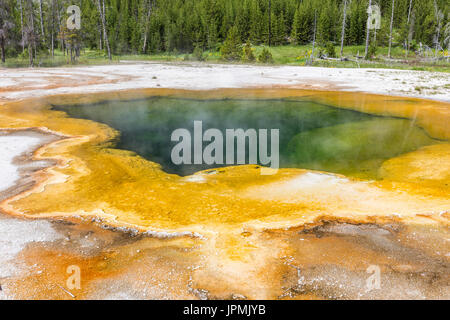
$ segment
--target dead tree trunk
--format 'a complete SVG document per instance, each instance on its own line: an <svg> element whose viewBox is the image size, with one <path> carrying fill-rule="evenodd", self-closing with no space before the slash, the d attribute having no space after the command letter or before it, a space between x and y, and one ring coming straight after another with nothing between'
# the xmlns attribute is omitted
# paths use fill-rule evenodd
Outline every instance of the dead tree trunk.
<svg viewBox="0 0 450 320"><path fill-rule="evenodd" d="M97 25L98 29L99 41L99 50L102 51L103 49L102 43L102 39L103 35L102 32L101 22L98 22Z"/></svg>
<svg viewBox="0 0 450 320"><path fill-rule="evenodd" d="M349 0L345 0L344 3L343 21L342 25L341 40L341 49L340 53L341 59L343 56L344 42L345 36L346 17L347 15L347 1Z"/></svg>
<svg viewBox="0 0 450 320"><path fill-rule="evenodd" d="M410 23L412 8L412 4L413 0L410 0L408 12L408 16L407 21L408 32L406 42L405 58L407 58L409 52L410 42L409 37L410 39L411 29Z"/></svg>
<svg viewBox="0 0 450 320"><path fill-rule="evenodd" d="M103 4L102 11L103 9L103 15L102 13L103 21L103 31L105 39L105 41L107 48L108 53L108 57L110 61L112 60L111 51L109 43L109 41L106 28L106 15L105 4L105 0L102 0Z"/></svg>
<svg viewBox="0 0 450 320"><path fill-rule="evenodd" d="M435 43L435 57L437 57L438 51L439 41L441 28L442 26L442 20L443 16L437 5L437 4L436 0L434 0L434 5L436 21L437 25L436 30L437 33Z"/></svg>
<svg viewBox="0 0 450 320"><path fill-rule="evenodd" d="M1 56L1 60L4 64L6 59L5 50L5 39L3 35L1 35L0 40Z"/></svg>
<svg viewBox="0 0 450 320"><path fill-rule="evenodd" d="M52 0L52 7L51 20L52 18L51 25L51 53L52 59L54 56L54 42L55 24L55 0Z"/></svg>
<svg viewBox="0 0 450 320"><path fill-rule="evenodd" d="M40 19L41 33L42 41L45 42L44 25L43 15L42 4L42 0L39 0L39 7Z"/></svg>
<svg viewBox="0 0 450 320"><path fill-rule="evenodd" d="M369 22L367 20L366 31L366 36L365 53L365 59L368 59L368 50L369 46L370 36ZM372 0L369 0L369 8L370 8L372 4Z"/></svg>
<svg viewBox="0 0 450 320"><path fill-rule="evenodd" d="M315 47L316 37L317 21L317 13L315 10L314 23L313 40L313 44L311 58L311 62L315 61L314 60L314 55Z"/></svg>
<svg viewBox="0 0 450 320"><path fill-rule="evenodd" d="M29 66L32 67L33 67L33 48L32 50L33 46L32 47L31 43L28 44L29 58Z"/></svg>
<svg viewBox="0 0 450 320"><path fill-rule="evenodd" d="M411 14L412 6L412 1L414 0L410 0L410 2L408 12L408 17L407 21L409 24Z"/></svg>
<svg viewBox="0 0 450 320"><path fill-rule="evenodd" d="M271 0L269 0L268 11L268 29L269 27L268 34L268 45L270 48L271 44L271 40L272 36L271 31L272 26L271 15L272 7L271 9L272 3L271 5Z"/></svg>
<svg viewBox="0 0 450 320"><path fill-rule="evenodd" d="M35 45L36 39L34 27L34 13L32 0L28 0L29 16L29 24L28 37L27 35L28 41L28 47L29 53L30 67L33 67L34 63L34 58L36 58L36 43Z"/></svg>
<svg viewBox="0 0 450 320"><path fill-rule="evenodd" d="M105 45L107 49L108 57L109 60L112 60L111 53L108 36L106 30L105 8L105 1L103 0L97 0L97 4L99 12L101 18L103 33Z"/></svg>
<svg viewBox="0 0 450 320"><path fill-rule="evenodd" d="M148 7L145 24L143 49L142 50L144 54L146 52L147 42L148 32L149 22L151 14L153 3L153 2L154 1L150 0L148 2Z"/></svg>
<svg viewBox="0 0 450 320"><path fill-rule="evenodd" d="M63 53L64 57L65 55L65 30L62 25L61 8L60 10L59 2L56 2L56 8L58 24L58 32L59 36L58 36L60 43L60 49Z"/></svg>
<svg viewBox="0 0 450 320"><path fill-rule="evenodd" d="M24 26L23 15L23 11L22 0L19 0L20 11L21 25L21 37L23 53L25 50L24 33Z"/></svg>
<svg viewBox="0 0 450 320"><path fill-rule="evenodd" d="M393 26L394 13L395 5L395 0L393 0L392 3L392 9L390 25L390 31L389 42L388 57L390 60L391 56L392 38Z"/></svg>

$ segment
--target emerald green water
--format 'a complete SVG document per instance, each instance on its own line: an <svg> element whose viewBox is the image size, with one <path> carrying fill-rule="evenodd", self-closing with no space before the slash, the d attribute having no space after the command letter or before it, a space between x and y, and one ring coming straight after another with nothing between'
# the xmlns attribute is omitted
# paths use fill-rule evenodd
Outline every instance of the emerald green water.
<svg viewBox="0 0 450 320"><path fill-rule="evenodd" d="M428 137L426 133L410 120L376 116L349 110L341 109L309 101L279 100L200 100L159 97L142 100L124 101L111 101L86 105L53 106L53 109L64 111L72 117L92 120L106 124L120 131L120 137L114 143L117 148L133 151L147 159L159 163L166 172L187 175L202 170L217 167L221 165L174 165L171 160L171 150L177 142L171 142L171 134L175 129L186 128L193 133L193 122L198 120L203 122L203 132L210 128L217 128L225 134L225 129L273 129L280 129L280 168L294 167L320 170L351 175L376 178L376 172L384 160L439 142ZM210 142L203 142L204 147Z"/></svg>

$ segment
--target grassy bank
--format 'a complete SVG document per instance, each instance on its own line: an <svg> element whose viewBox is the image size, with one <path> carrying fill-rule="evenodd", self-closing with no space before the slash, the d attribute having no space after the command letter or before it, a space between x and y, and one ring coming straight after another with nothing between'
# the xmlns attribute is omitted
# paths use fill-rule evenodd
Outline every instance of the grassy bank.
<svg viewBox="0 0 450 320"><path fill-rule="evenodd" d="M319 53L324 50L319 47L315 47L315 57L314 62L310 63L309 59L312 49L312 45L297 46L289 45L287 46L274 46L269 49L272 54L274 65L289 65L302 66L307 65L336 68L384 68L410 70L427 71L450 72L450 64L447 60L433 61L424 59L411 52L406 58L405 51L401 48L392 48L391 59L388 59L388 48L384 47L378 48L376 57L370 60L357 59L356 57L364 55L365 46L348 46L344 48L344 56L353 61L346 61L324 60L318 58ZM133 55L114 55L111 62L107 59L107 55L104 52L86 49L82 51L80 56L75 63L70 63L70 57L66 55L61 51L55 51L54 58L47 54L40 54L35 61L35 67L52 67L78 65L98 65L114 63L118 63L125 60L132 61L154 61L171 62L194 61L199 59L192 54L180 53L139 54ZM29 66L28 56L25 55L7 59L5 63L0 64L2 67L15 68ZM204 51L202 60L212 63L225 63L218 52ZM258 56L264 48L263 46L253 46L254 56ZM335 50L338 56L340 48L335 46Z"/></svg>

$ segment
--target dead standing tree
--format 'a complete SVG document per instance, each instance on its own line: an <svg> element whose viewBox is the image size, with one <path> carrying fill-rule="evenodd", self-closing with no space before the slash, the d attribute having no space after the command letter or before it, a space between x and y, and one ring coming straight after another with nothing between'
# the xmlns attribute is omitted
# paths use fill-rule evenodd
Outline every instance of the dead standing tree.
<svg viewBox="0 0 450 320"><path fill-rule="evenodd" d="M97 18L97 28L99 43L99 47L97 48L101 51L103 51L103 40L102 25L100 16L98 20Z"/></svg>
<svg viewBox="0 0 450 320"><path fill-rule="evenodd" d="M24 29L24 43L27 45L28 49L29 59L29 63L30 67L34 67L34 60L36 57L36 44L38 40L38 36L35 32L34 25L34 10L32 0L27 0L27 17L28 19L26 27Z"/></svg>
<svg viewBox="0 0 450 320"><path fill-rule="evenodd" d="M444 45L447 45L447 51L450 52L450 22L447 22L447 23L444 30L444 42L443 40ZM448 63L450 57L448 52L446 58Z"/></svg>
<svg viewBox="0 0 450 320"><path fill-rule="evenodd" d="M105 4L105 0L96 0L97 6L98 11L100 16L102 27L105 45L107 49L108 57L109 60L112 60L110 46L107 32L106 27L106 21L105 14L106 16Z"/></svg>
<svg viewBox="0 0 450 320"><path fill-rule="evenodd" d="M443 18L444 20L444 16L441 10L439 10L436 0L434 0L434 6L436 22L436 34L434 38L435 48L435 58L437 58L438 51L440 48L440 41L439 41L441 33Z"/></svg>
<svg viewBox="0 0 450 320"><path fill-rule="evenodd" d="M395 0L393 0L392 3L391 21L390 22L390 30L389 43L388 56L389 60L391 58L391 54L392 40L393 24L394 16L395 4Z"/></svg>
<svg viewBox="0 0 450 320"><path fill-rule="evenodd" d="M19 4L20 13L21 27L21 38L22 52L26 51L25 50L24 33L24 24L23 13L23 9L22 0L18 0Z"/></svg>
<svg viewBox="0 0 450 320"><path fill-rule="evenodd" d="M65 57L66 53L66 44L65 42L66 38L65 36L67 32L66 27L66 21L64 21L62 11L64 11L64 5L60 3L60 0L56 0L56 16L58 23L58 31L57 31L59 42L60 40L60 49L63 53Z"/></svg>
<svg viewBox="0 0 450 320"><path fill-rule="evenodd" d="M405 40L405 58L407 58L409 52L410 44L412 38L413 28L413 24L410 23L411 19L412 8L413 4L413 0L410 0L409 5L407 23L406 27L408 28L408 29L406 42Z"/></svg>
<svg viewBox="0 0 450 320"><path fill-rule="evenodd" d="M45 41L44 26L43 8L42 4L42 0L39 0L39 9L40 21L41 33L41 37L42 41Z"/></svg>
<svg viewBox="0 0 450 320"><path fill-rule="evenodd" d="M51 40L50 38L51 53L52 59L54 56L54 50L55 32L55 8L56 6L55 1L57 0L52 0L51 5Z"/></svg>
<svg viewBox="0 0 450 320"><path fill-rule="evenodd" d="M311 55L311 65L314 61L314 55L316 39L317 23L317 12L315 9L314 16L314 21L313 38L313 43Z"/></svg>
<svg viewBox="0 0 450 320"><path fill-rule="evenodd" d="M147 41L149 25L151 13L153 9L153 0L148 0L147 5L147 11L144 30L143 46L142 51L144 54L146 51L147 45Z"/></svg>
<svg viewBox="0 0 450 320"><path fill-rule="evenodd" d="M341 36L341 46L340 55L342 59L343 57L344 42L345 36L346 18L347 16L347 8L348 0L345 0L344 3L343 14L343 18Z"/></svg>
<svg viewBox="0 0 450 320"><path fill-rule="evenodd" d="M368 59L368 53L370 37L369 21L368 19L366 26L366 36L365 53L365 59ZM372 4L372 0L369 0L369 8L371 8Z"/></svg>

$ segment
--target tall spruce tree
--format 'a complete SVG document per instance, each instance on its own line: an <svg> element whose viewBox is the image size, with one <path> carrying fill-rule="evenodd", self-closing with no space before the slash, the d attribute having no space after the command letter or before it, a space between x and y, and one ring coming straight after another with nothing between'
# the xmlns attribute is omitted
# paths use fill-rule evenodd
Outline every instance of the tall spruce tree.
<svg viewBox="0 0 450 320"><path fill-rule="evenodd" d="M311 0L304 0L298 7L295 12L292 30L292 37L296 43L301 44L309 43L312 39L311 38L311 32L313 27L314 19L314 11Z"/></svg>

